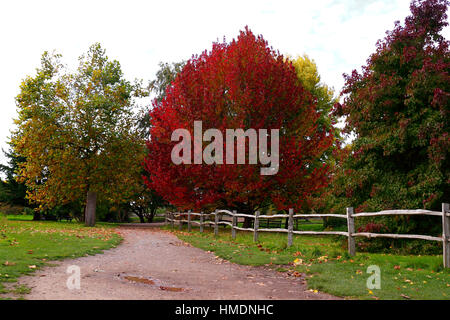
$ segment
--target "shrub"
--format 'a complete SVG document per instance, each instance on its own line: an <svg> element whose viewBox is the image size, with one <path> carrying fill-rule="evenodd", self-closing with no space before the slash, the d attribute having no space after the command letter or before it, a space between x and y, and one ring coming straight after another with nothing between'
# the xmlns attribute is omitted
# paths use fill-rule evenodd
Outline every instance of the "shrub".
<svg viewBox="0 0 450 320"><path fill-rule="evenodd" d="M358 232L373 233L384 233L389 232L389 230L385 225L381 223L370 222L365 225L358 228L357 230Z"/></svg>
<svg viewBox="0 0 450 320"><path fill-rule="evenodd" d="M6 215L18 215L22 214L23 210L24 207L7 204L4 204L0 206L0 211L2 212Z"/></svg>
<svg viewBox="0 0 450 320"><path fill-rule="evenodd" d="M339 228L343 227L347 225L347 221L346 219L330 217L328 217L323 219L323 227L327 229L332 229Z"/></svg>
<svg viewBox="0 0 450 320"><path fill-rule="evenodd" d="M442 249L440 243L432 241L408 239L374 238L358 238L357 243L359 250L365 252L378 252L404 254L440 254ZM402 220L407 217L397 216L395 217L376 217L360 219L364 221L358 223L357 232L383 233L411 234L411 230L416 234L421 234L425 235L430 234L429 228L425 225L422 227L414 223L407 224L403 223L398 223L398 220ZM435 236L440 236L436 229L441 229L440 224L435 222L435 232L431 234Z"/></svg>
<svg viewBox="0 0 450 320"><path fill-rule="evenodd" d="M23 215L34 215L34 211L33 209L28 207L24 207L23 212L22 211Z"/></svg>

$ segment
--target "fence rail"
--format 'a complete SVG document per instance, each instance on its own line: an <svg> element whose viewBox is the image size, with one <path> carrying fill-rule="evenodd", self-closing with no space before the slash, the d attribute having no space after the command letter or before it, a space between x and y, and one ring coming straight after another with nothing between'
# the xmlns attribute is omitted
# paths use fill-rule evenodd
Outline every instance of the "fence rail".
<svg viewBox="0 0 450 320"><path fill-rule="evenodd" d="M346 214L300 214L294 215L293 209L289 209L289 214L261 215L258 210L254 215L244 214L222 209L209 213L197 213L189 211L185 213L177 212L165 212L165 219L166 224L170 223L173 228L176 221L181 231L184 222L188 224L188 231L190 232L193 224L200 226L200 232L203 232L205 225L214 227L214 232L217 237L220 225L231 226L232 239L236 239L236 231L249 231L254 233L254 241L258 242L258 236L260 232L267 232L288 233L288 246L292 246L294 234L299 235L339 235L348 237L348 249L349 255L353 256L356 252L355 243L355 237L379 238L379 237L399 239L416 239L443 242L443 262L445 268L450 268L450 207L448 203L443 203L441 212L420 209L414 210L387 210L376 212L353 213L353 208L346 208ZM438 216L442 217L442 237L437 237L425 235L405 234L371 233L369 232L355 232L355 218L362 217L384 216L385 215L421 215ZM347 219L347 231L293 231L294 219L301 218L322 218L329 217ZM279 219L285 217L288 221L288 228L259 228L260 219ZM254 219L253 228L238 227L238 218L247 218ZM223 215L231 216L231 222L222 220ZM199 217L199 221L191 219L193 217ZM213 221L204 219L209 218L214 217Z"/></svg>

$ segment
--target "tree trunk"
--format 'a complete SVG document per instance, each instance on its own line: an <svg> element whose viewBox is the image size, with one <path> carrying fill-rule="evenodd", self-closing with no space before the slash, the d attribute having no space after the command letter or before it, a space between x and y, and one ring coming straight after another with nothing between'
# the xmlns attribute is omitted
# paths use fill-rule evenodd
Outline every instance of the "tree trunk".
<svg viewBox="0 0 450 320"><path fill-rule="evenodd" d="M254 219L253 218L249 218L245 217L244 220L243 224L243 228L251 228L254 221ZM241 209L241 211L242 213L250 215L254 215L254 209L246 206Z"/></svg>
<svg viewBox="0 0 450 320"><path fill-rule="evenodd" d="M38 211L34 211L33 216L33 221L37 221L41 220L41 213Z"/></svg>
<svg viewBox="0 0 450 320"><path fill-rule="evenodd" d="M95 226L96 216L96 204L97 196L96 192L92 191L88 191L87 196L86 208L85 213L85 222L86 226L90 226L91 227Z"/></svg>
<svg viewBox="0 0 450 320"><path fill-rule="evenodd" d="M252 224L252 220L254 219L245 217L244 220L243 224L243 228L251 228Z"/></svg>
<svg viewBox="0 0 450 320"><path fill-rule="evenodd" d="M139 217L140 223L145 223L144 216L144 215L141 211L138 215L138 213L135 214Z"/></svg>
<svg viewBox="0 0 450 320"><path fill-rule="evenodd" d="M152 223L156 212L157 210L157 208L151 208L150 214L151 215L147 217L149 218L147 218L149 223Z"/></svg>

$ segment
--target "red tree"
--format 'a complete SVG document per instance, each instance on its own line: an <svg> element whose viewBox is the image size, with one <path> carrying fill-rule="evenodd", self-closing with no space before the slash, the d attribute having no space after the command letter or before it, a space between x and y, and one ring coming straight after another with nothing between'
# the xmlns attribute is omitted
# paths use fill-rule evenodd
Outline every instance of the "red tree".
<svg viewBox="0 0 450 320"><path fill-rule="evenodd" d="M281 210L290 207L300 207L310 195L326 185L328 178L326 165L317 165L317 160L332 143L332 133L317 130L318 113L315 107L315 101L301 86L293 66L278 53L273 50L261 36L256 37L247 28L231 43L214 43L211 52L205 52L189 61L168 88L166 97L159 103L155 101L150 114L151 122L150 139L147 144L149 152L144 165L150 176L146 183L172 204L182 208L199 209L221 206L236 209L240 212L252 213L262 205L272 202ZM202 121L203 132L210 128L217 128L225 135L225 129L268 129L279 129L280 135L279 169L276 175L260 175L261 164L173 164L171 160L171 151L178 142L171 141L172 132L179 128L186 128L191 134L192 141L194 121ZM246 152L248 162L248 142ZM203 142L203 146L210 144Z"/></svg>
<svg viewBox="0 0 450 320"><path fill-rule="evenodd" d="M450 128L449 115L450 79L449 74L450 60L449 41L443 37L442 30L448 25L446 12L450 2L446 0L413 0L410 5L411 13L405 20L404 25L396 22L394 29L388 32L386 37L377 43L377 50L369 58L361 73L354 70L351 75L346 75L346 84L342 93L346 96L342 105L336 104L335 115L347 117L344 132L356 134L352 146L352 152L341 164L342 170L349 170L351 174L341 172L340 192L348 194L352 199L352 205L361 210L381 210L389 208L423 208L440 210L441 202L448 201L450 192Z"/></svg>

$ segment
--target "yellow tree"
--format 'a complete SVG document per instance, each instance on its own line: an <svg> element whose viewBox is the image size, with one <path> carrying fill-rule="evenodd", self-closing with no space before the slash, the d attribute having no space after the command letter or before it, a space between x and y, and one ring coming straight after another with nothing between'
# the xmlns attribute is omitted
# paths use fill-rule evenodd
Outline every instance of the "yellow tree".
<svg viewBox="0 0 450 320"><path fill-rule="evenodd" d="M140 165L145 154L144 144L137 133L136 125L137 121L133 112L136 97L145 93L141 90L139 84L132 84L125 80L118 61L110 61L99 44L94 44L89 48L88 52L79 59L80 63L76 72L70 74L59 61L60 55L44 53L41 60L41 66L34 77L27 77L22 83L16 101L18 110L17 129L12 136L12 142L15 152L27 160L20 165L18 180L25 182L29 189L27 197L44 209L71 202L80 201L86 204L85 215L85 223L89 226L94 226L97 198L99 197L115 204L127 202L139 186Z"/></svg>
<svg viewBox="0 0 450 320"><path fill-rule="evenodd" d="M317 101L317 105L316 107L321 116L319 123L324 129L328 130L331 128L333 119L331 114L331 110L334 104L338 102L338 99L334 95L334 90L323 83L321 81L317 66L314 60L309 58L305 53L303 56L299 56L294 59L290 59L297 72L297 76L305 89L312 94L312 95ZM335 138L339 137L339 133L335 131Z"/></svg>

